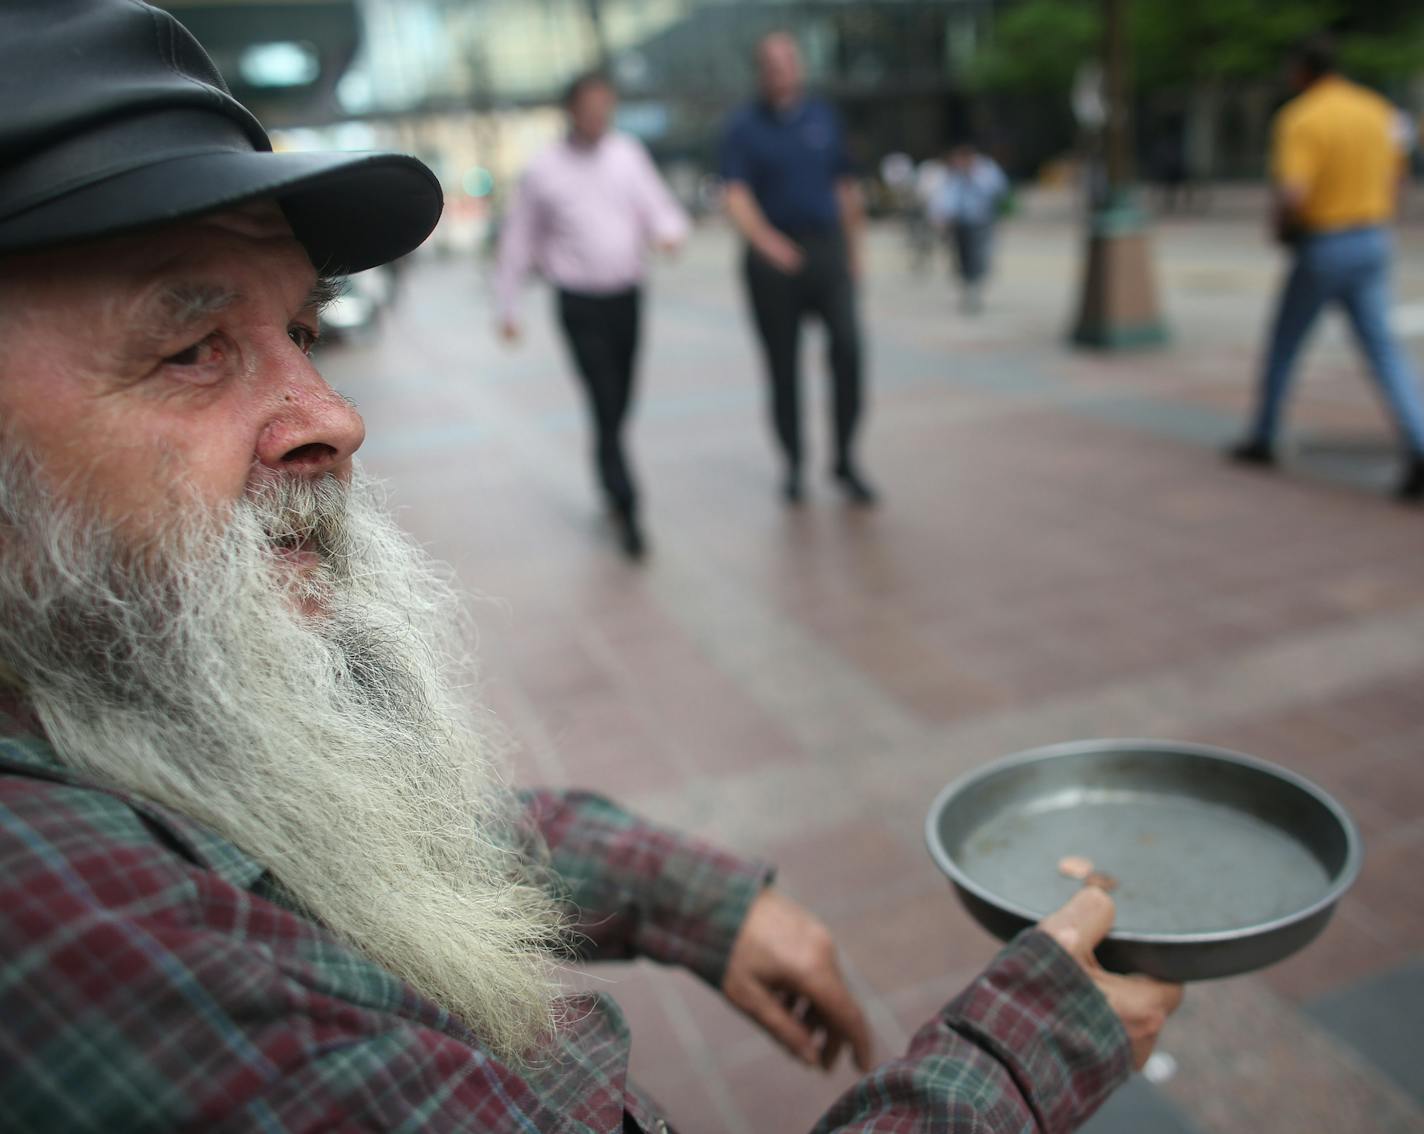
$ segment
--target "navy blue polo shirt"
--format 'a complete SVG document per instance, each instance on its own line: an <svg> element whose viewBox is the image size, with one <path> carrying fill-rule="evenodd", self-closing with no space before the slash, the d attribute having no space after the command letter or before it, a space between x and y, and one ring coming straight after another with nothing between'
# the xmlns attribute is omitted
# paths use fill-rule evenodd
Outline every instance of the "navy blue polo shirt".
<svg viewBox="0 0 1424 1134"><path fill-rule="evenodd" d="M854 174L839 117L829 103L808 98L783 113L758 100L740 109L730 117L723 137L720 172L725 181L740 181L749 187L764 215L775 228L791 236L831 229L841 222L835 190L836 180Z"/></svg>

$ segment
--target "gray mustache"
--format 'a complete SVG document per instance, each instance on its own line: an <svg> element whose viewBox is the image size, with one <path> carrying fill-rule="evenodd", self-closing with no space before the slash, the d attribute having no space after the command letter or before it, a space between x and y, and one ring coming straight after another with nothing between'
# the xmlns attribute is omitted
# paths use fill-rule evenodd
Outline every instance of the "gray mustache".
<svg viewBox="0 0 1424 1134"><path fill-rule="evenodd" d="M346 484L332 476L324 476L315 480L275 473L256 482L244 498L243 505L251 511L268 541L275 547L293 550L305 546L325 558L345 558L350 544L348 517L350 490Z"/></svg>

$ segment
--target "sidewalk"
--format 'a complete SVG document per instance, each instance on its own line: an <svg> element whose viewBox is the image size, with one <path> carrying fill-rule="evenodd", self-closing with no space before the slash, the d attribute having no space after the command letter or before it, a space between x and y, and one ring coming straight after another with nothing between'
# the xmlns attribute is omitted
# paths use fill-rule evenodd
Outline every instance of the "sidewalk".
<svg viewBox="0 0 1424 1134"><path fill-rule="evenodd" d="M1193 185L1190 194L1183 197L1178 211L1167 220L1184 219L1217 223L1263 226L1270 209L1270 186L1264 181L1213 181ZM1071 187L1022 184L1016 188L1017 215L1025 219L1065 223L1082 214L1081 194ZM1399 214L1407 227L1415 228L1424 223L1424 181L1416 177L1406 184ZM1139 202L1154 213L1160 208L1160 194L1150 184L1139 191Z"/></svg>
<svg viewBox="0 0 1424 1134"><path fill-rule="evenodd" d="M651 561L629 569L603 531L588 477L582 412L541 292L531 291L527 346L514 354L495 345L488 296L474 264L421 261L378 343L326 352L325 372L358 400L368 423L367 465L392 481L405 523L478 592L487 696L517 739L520 775L547 783L596 786L651 816L779 864L779 884L831 923L884 1055L894 1052L996 947L961 911L920 843L927 802L948 779L1014 750L1083 736L1148 735L1221 744L1285 764L1322 783L1353 811L1368 844L1365 873L1323 938L1299 957L1254 977L1194 987L1164 1041L1180 1072L1157 1089L1138 1083L1098 1130L1252 1134L1424 1130L1424 1083L1416 1066L1387 1052L1418 1037L1381 1030L1424 1017L1424 910L1417 875L1424 842L1424 517L1379 495L1392 472L1390 434L1339 324L1320 329L1289 419L1297 443L1284 474L1249 474L1216 455L1240 426L1279 263L1254 222L1171 220L1156 237L1172 346L1147 356L1082 355L1063 346L1077 282L1077 229L1036 214L1004 232L999 279L981 320L959 317L943 279L909 276L896 232L876 232L865 313L873 382L864 462L887 499L873 515L846 509L823 479L825 406L818 342L807 342L815 479L803 510L785 510L765 429L759 370L733 274L734 246L717 226L701 231L680 262L660 267L651 292L634 453L647 491ZM850 1080L798 1068L690 977L640 964L599 970L632 1022L635 1072L688 1134L785 1134L807 1129ZM1411 229L1401 258L1401 320L1424 308L1424 233Z"/></svg>

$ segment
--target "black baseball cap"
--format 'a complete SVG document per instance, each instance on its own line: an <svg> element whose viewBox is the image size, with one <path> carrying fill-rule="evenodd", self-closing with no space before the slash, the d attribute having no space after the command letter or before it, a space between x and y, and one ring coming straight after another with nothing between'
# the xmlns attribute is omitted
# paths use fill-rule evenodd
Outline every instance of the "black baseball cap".
<svg viewBox="0 0 1424 1134"><path fill-rule="evenodd" d="M394 259L418 246L431 233L443 209L443 190L431 170L411 156L389 153L274 153L262 125L234 98L203 48L173 16L139 0L0 0L0 255L135 231L266 198L277 200L319 272L334 274L362 270Z"/></svg>

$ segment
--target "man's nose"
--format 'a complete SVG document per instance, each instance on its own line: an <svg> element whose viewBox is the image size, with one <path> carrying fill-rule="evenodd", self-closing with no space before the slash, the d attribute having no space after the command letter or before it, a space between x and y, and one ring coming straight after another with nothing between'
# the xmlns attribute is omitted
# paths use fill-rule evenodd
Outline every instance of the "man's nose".
<svg viewBox="0 0 1424 1134"><path fill-rule="evenodd" d="M350 402L338 395L325 381L309 360L299 354L297 360L284 359L276 386L271 414L259 437L256 456L264 466L291 474L312 476L335 471L346 465L365 439L364 423Z"/></svg>

